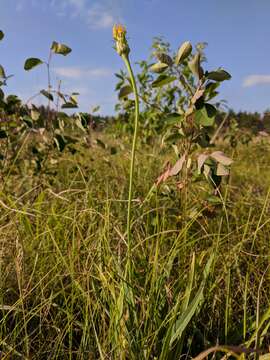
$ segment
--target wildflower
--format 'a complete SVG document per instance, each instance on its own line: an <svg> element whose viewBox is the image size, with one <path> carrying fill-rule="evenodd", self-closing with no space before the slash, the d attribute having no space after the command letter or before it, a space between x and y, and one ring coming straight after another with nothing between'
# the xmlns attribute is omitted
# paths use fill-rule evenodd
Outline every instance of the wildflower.
<svg viewBox="0 0 270 360"><path fill-rule="evenodd" d="M128 56L130 50L126 37L126 29L123 25L119 24L117 24L113 26L113 37L115 41L116 46L115 48L118 54L121 56L123 55Z"/></svg>

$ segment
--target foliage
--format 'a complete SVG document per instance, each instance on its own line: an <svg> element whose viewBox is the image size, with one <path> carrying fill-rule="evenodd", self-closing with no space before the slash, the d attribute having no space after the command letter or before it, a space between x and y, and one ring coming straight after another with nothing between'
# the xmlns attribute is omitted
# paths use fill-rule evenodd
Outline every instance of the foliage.
<svg viewBox="0 0 270 360"><path fill-rule="evenodd" d="M223 69L219 68L213 71L202 70L205 57L203 50L206 44L197 44L196 52L192 55L192 44L187 41L182 44L176 54L170 55L170 45L158 38L154 41L150 60L154 57L158 60L155 64L146 61L140 62L141 72L136 76L139 83L139 93L143 106L140 124L142 130L140 135L145 141L149 141L149 133L153 137L162 134L162 145L172 146L178 159L174 165L167 164L164 171L157 180L156 185L158 186L172 177L178 176L177 186L179 190L187 189L191 181L201 181L205 178L214 189L214 194L209 193L208 200L212 201L214 195L220 195L221 177L229 175L228 167L233 162L221 152L214 151L211 139L213 128L217 126L216 119L218 103L212 103L218 94L217 90L222 82L231 78L230 74ZM122 112L120 119L126 118L130 127L129 119L133 118L134 102L130 97L132 90L130 86L130 79L122 70L117 76L120 80L116 86L119 91L119 98L122 102L117 105L116 109ZM186 201L187 191L185 191L181 201ZM215 202L219 203L223 201L217 197ZM157 73L156 77L151 73Z"/></svg>

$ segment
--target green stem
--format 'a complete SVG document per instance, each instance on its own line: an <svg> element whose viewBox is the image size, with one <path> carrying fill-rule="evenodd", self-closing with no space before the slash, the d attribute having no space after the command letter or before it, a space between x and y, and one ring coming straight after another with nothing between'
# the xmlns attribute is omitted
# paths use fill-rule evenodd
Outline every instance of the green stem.
<svg viewBox="0 0 270 360"><path fill-rule="evenodd" d="M127 219L127 232L128 254L128 262L130 266L131 244L131 207L133 192L133 181L134 173L135 157L137 140L138 134L139 112L139 97L136 82L133 71L131 67L128 55L121 55L124 61L128 71L130 78L135 98L135 114L134 131L132 149L131 160L130 165L129 188L128 204Z"/></svg>

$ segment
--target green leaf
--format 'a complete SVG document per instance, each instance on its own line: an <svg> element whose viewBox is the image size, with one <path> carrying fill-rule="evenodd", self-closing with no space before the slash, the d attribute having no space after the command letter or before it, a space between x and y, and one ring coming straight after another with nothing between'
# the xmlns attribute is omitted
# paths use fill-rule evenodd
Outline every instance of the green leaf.
<svg viewBox="0 0 270 360"><path fill-rule="evenodd" d="M28 58L25 62L24 66L24 70L28 71L39 65L43 64L43 61L37 58Z"/></svg>
<svg viewBox="0 0 270 360"><path fill-rule="evenodd" d="M0 41L3 40L4 36L3 30L2 32L0 29Z"/></svg>
<svg viewBox="0 0 270 360"><path fill-rule="evenodd" d="M67 144L67 142L63 135L57 134L54 138L54 140L55 144L60 152L62 152Z"/></svg>
<svg viewBox="0 0 270 360"><path fill-rule="evenodd" d="M32 128L33 126L33 122L31 117L27 115L26 114L23 118L23 120L26 124L28 127Z"/></svg>
<svg viewBox="0 0 270 360"><path fill-rule="evenodd" d="M215 120L215 116L209 116L208 112L205 106L201 109L196 111L195 116L195 123L198 125L207 126L211 126L213 125Z"/></svg>
<svg viewBox="0 0 270 360"><path fill-rule="evenodd" d="M202 303L204 300L204 291L205 285L211 269L215 254L212 254L209 259L204 269L203 274L203 279L197 292L193 298L192 302L188 306L184 312L182 313L173 326L171 332L170 340L169 344L171 349L176 340L181 339L183 331L184 331L194 315L197 310L201 308Z"/></svg>
<svg viewBox="0 0 270 360"><path fill-rule="evenodd" d="M8 137L7 133L5 132L7 131L1 130L0 131L0 139L3 139Z"/></svg>
<svg viewBox="0 0 270 360"><path fill-rule="evenodd" d="M177 124L179 125L183 120L183 116L177 113L173 113L169 114L165 119L164 117L164 123L167 125L173 125Z"/></svg>
<svg viewBox="0 0 270 360"><path fill-rule="evenodd" d="M208 115L210 117L215 117L217 113L217 112L216 108L212 105L208 103L205 103L205 107Z"/></svg>
<svg viewBox="0 0 270 360"><path fill-rule="evenodd" d="M47 91L43 89L43 90L40 91L41 94L51 101L54 101L53 95Z"/></svg>
<svg viewBox="0 0 270 360"><path fill-rule="evenodd" d="M100 110L100 106L98 106L100 105L96 106L92 109L92 113L95 113L99 111Z"/></svg>
<svg viewBox="0 0 270 360"><path fill-rule="evenodd" d="M6 76L5 71L2 65L0 65L0 78L5 79L6 79Z"/></svg>
<svg viewBox="0 0 270 360"><path fill-rule="evenodd" d="M2 89L0 89L0 101L3 101L4 99L5 94L4 93Z"/></svg>
<svg viewBox="0 0 270 360"><path fill-rule="evenodd" d="M173 61L171 57L165 53L157 53L156 55L158 59L161 63L164 63L168 65L168 66L172 66L173 65Z"/></svg>
<svg viewBox="0 0 270 360"><path fill-rule="evenodd" d="M69 54L72 50L71 48L64 44L59 43L54 41L51 46L51 49L54 53L63 55L65 56Z"/></svg>
<svg viewBox="0 0 270 360"><path fill-rule="evenodd" d="M189 69L190 69L194 76L196 76L199 80L202 77L203 73L203 71L200 64L200 53L197 53L188 64Z"/></svg>
<svg viewBox="0 0 270 360"><path fill-rule="evenodd" d="M152 72L157 73L161 73L165 71L168 67L169 66L165 63L159 62L151 66L149 70Z"/></svg>
<svg viewBox="0 0 270 360"><path fill-rule="evenodd" d="M68 102L64 103L61 107L63 109L67 109L78 108L78 105L73 102Z"/></svg>
<svg viewBox="0 0 270 360"><path fill-rule="evenodd" d="M176 77L172 76L164 75L166 74L163 74L159 75L157 79L154 82L153 80L152 87L154 88L161 87L170 83L176 80Z"/></svg>
<svg viewBox="0 0 270 360"><path fill-rule="evenodd" d="M191 54L192 50L192 46L190 42L188 41L187 41L183 43L179 49L177 54L175 62L177 66L178 65L181 63Z"/></svg>
<svg viewBox="0 0 270 360"><path fill-rule="evenodd" d="M210 195L208 196L207 196L205 200L210 203L213 204L217 204L215 205L222 204L222 199L221 201L220 197L214 195Z"/></svg>
<svg viewBox="0 0 270 360"><path fill-rule="evenodd" d="M206 73L206 76L208 79L220 82L222 81L231 79L231 75L229 73L222 69L218 69L218 70Z"/></svg>
<svg viewBox="0 0 270 360"><path fill-rule="evenodd" d="M76 117L75 122L76 126L84 132L86 132L86 130L83 125L82 122L82 118L80 115Z"/></svg>
<svg viewBox="0 0 270 360"><path fill-rule="evenodd" d="M126 85L121 88L118 96L120 100L121 99L126 97L130 94L133 93L133 90L131 86L130 85Z"/></svg>

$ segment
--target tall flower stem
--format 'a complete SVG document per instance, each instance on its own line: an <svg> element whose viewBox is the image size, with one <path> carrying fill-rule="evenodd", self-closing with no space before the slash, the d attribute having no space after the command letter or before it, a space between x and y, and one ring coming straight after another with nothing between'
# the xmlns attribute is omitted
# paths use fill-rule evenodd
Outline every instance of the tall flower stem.
<svg viewBox="0 0 270 360"><path fill-rule="evenodd" d="M128 73L130 77L131 83L133 89L135 100L135 109L134 130L132 148L130 165L129 184L128 206L127 217L127 233L128 255L128 262L130 266L131 248L131 208L133 193L133 183L135 163L135 156L137 144L138 131L139 117L139 97L136 82L132 68L130 63L128 54L122 54L122 57L127 69Z"/></svg>

